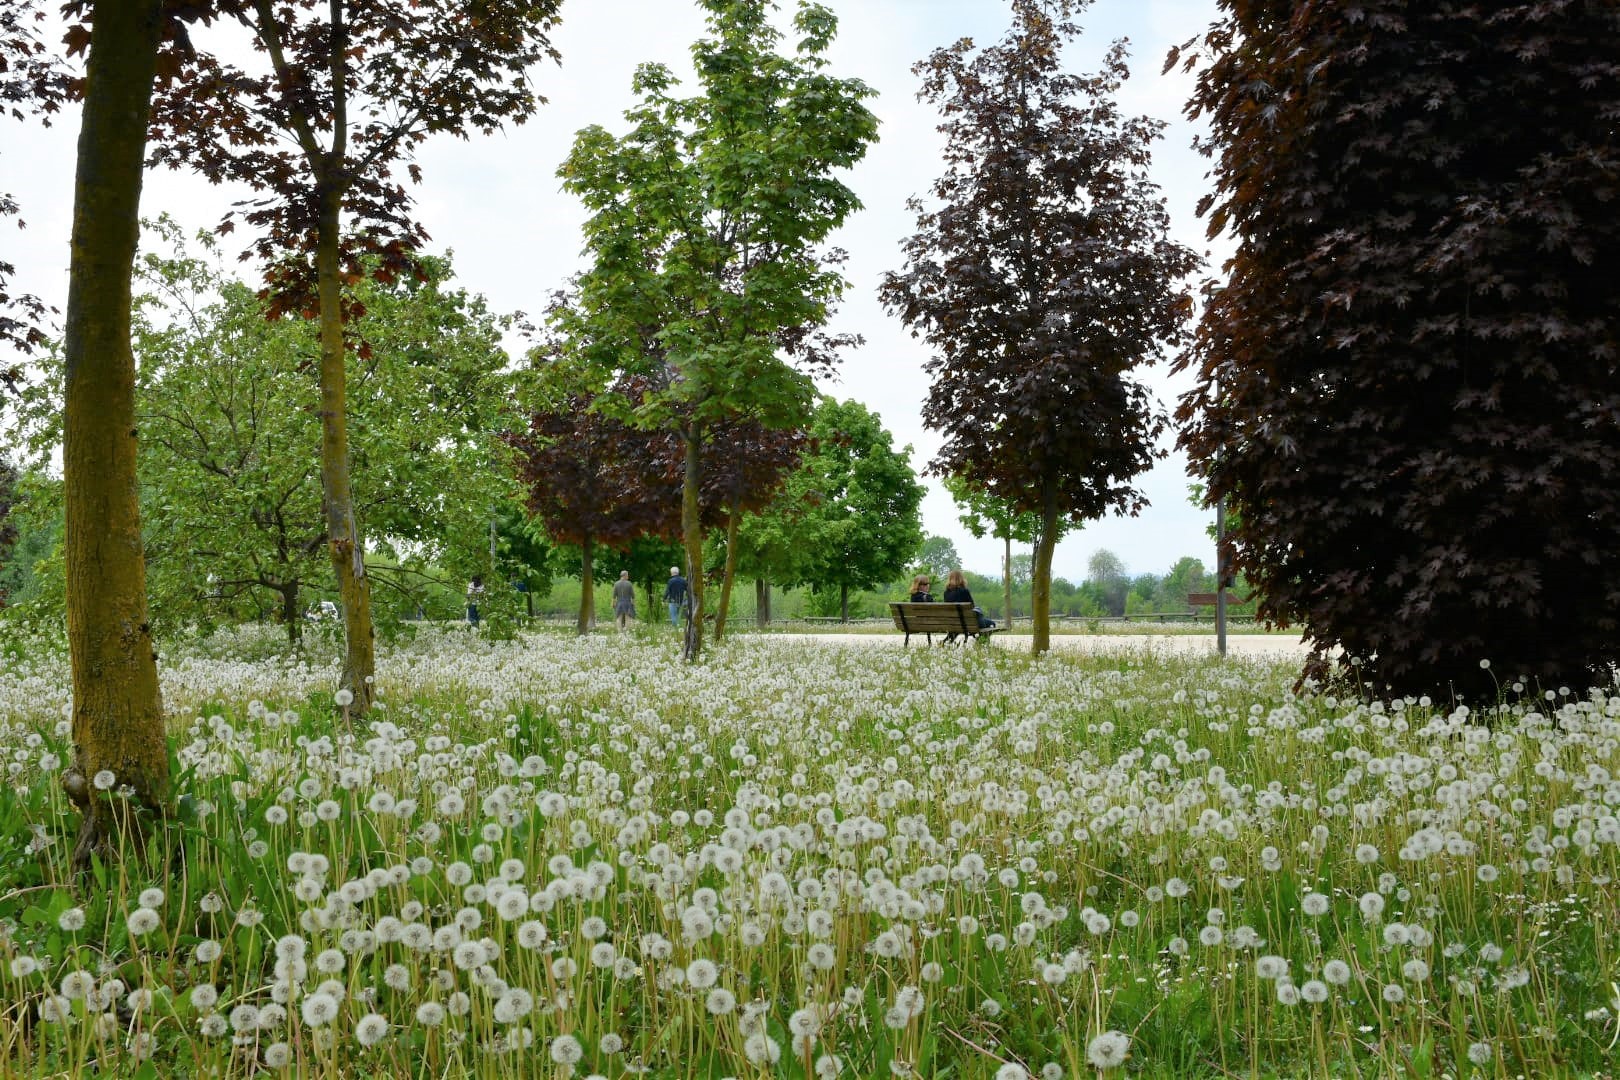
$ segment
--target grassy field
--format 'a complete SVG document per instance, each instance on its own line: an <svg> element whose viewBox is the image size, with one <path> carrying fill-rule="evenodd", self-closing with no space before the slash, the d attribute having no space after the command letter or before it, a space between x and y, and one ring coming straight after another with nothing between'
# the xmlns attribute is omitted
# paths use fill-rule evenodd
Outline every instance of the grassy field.
<svg viewBox="0 0 1620 1080"><path fill-rule="evenodd" d="M461 632L428 632L385 653L377 681L381 706L363 723L332 703L333 658L284 656L252 633L204 642L165 659L165 698L173 712L181 807L148 850L76 882L65 865L76 824L56 781L67 753L65 661L53 649L0 641L0 747L10 774L0 791L0 1076L839 1077L1596 1077L1613 1075L1619 974L1620 696L1555 690L1492 713L1291 693L1291 668L1146 653L1030 659L1015 650L859 650L743 635L694 668L676 661L672 635L538 635L498 644Z"/></svg>

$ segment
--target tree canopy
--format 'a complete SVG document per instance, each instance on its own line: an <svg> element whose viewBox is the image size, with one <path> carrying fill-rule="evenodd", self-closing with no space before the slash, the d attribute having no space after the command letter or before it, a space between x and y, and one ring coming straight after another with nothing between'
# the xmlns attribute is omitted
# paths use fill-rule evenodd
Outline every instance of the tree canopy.
<svg viewBox="0 0 1620 1080"><path fill-rule="evenodd" d="M578 337L606 383L620 371L645 375L651 388L635 410L638 423L676 432L683 450L682 536L690 568L702 566L704 529L700 505L705 452L717 423L751 419L771 428L801 425L814 397L811 374L831 362L833 353L801 349L846 286L836 259L820 246L860 203L837 173L859 161L876 135L876 119L863 103L873 92L860 81L830 75L826 56L838 24L829 8L801 2L793 19L796 47L783 51L767 0L703 0L709 34L691 48L699 93L676 97L677 80L664 65L644 64L632 84L641 101L625 115L631 129L621 137L595 126L582 130L561 170L565 188L581 197L590 216L584 229L591 266L581 278ZM693 632L686 647L689 659L701 651L705 583L693 575Z"/></svg>
<svg viewBox="0 0 1620 1080"><path fill-rule="evenodd" d="M1049 584L1052 551L1063 528L1113 511L1136 512L1145 502L1133 479L1151 466L1166 418L1132 371L1177 339L1192 303L1179 282L1199 264L1194 253L1168 238L1168 213L1147 173L1150 145L1164 126L1153 119L1122 117L1115 98L1128 73L1123 42L1113 44L1099 73L1079 76L1062 69L1061 48L1080 31L1068 18L1085 4L1012 0L1013 27L999 43L977 51L968 39L937 50L913 69L923 78L920 96L941 109L945 171L933 187L934 204L913 200L919 231L905 242L906 268L885 277L881 297L935 352L924 366L934 380L922 418L945 439L930 469L940 476L959 476L1015 509L1040 516L1036 581ZM1045 588L1036 588L1034 651L1049 645Z"/></svg>
<svg viewBox="0 0 1620 1080"><path fill-rule="evenodd" d="M1231 0L1221 21L1183 50L1200 73L1188 115L1207 118L1215 191L1203 200L1211 234L1231 233L1238 249L1210 294L1194 346L1181 360L1198 378L1180 406L1181 438L1210 492L1237 511L1229 534L1238 566L1259 593L1264 617L1305 627L1324 671L1335 652L1378 685L1404 692L1495 694L1498 676L1578 684L1620 653L1620 371L1620 216L1620 142L1620 7L1560 0L1474 5L1414 5L1387 0L1313 8L1309 17L1281 18L1274 3Z"/></svg>

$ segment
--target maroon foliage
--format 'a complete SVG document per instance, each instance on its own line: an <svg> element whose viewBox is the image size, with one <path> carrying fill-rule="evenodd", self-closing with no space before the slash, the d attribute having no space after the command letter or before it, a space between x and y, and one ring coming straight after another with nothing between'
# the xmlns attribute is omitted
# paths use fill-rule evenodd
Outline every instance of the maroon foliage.
<svg viewBox="0 0 1620 1080"><path fill-rule="evenodd" d="M413 254L427 237L411 215L411 198L402 180L420 180L413 152L431 134L492 130L507 121L522 122L540 101L524 74L538 60L556 55L547 36L561 0L522 0L473 6L449 0L216 0L218 15L241 24L252 35L263 69L250 70L205 53L183 79L160 84L153 111L153 163L193 167L214 182L235 180L259 194L239 205L240 217L257 231L251 248L266 264L273 312L313 316L317 309L313 257L324 197L338 191L350 222L343 244L344 274L351 280L368 273L384 281L414 268Z"/></svg>
<svg viewBox="0 0 1620 1080"><path fill-rule="evenodd" d="M1097 518L1112 510L1135 512L1144 503L1133 479L1151 466L1166 418L1131 372L1179 335L1192 306L1177 282L1198 266L1195 254L1168 239L1168 215L1147 173L1149 147L1164 125L1121 115L1114 98L1127 74L1123 43L1110 48L1102 72L1082 77L1061 69L1061 48L1079 29L1064 18L1084 4L1013 0L1014 27L1002 42L974 54L970 40L937 51L915 69L924 77L921 96L941 106L947 170L934 186L938 210L914 202L920 231L906 242L907 268L886 278L881 296L936 352L925 367L935 379L922 418L946 439L930 470L940 476L960 476L1015 510L1040 514L1046 555L1065 523ZM1042 607L1037 601L1036 650L1044 648Z"/></svg>
<svg viewBox="0 0 1620 1080"><path fill-rule="evenodd" d="M638 430L592 407L595 401L587 395L570 395L548 410L533 414L527 431L506 438L517 453L518 472L529 493L526 502L530 513L540 519L552 541L574 545L600 544L621 549L643 536L672 537L678 530L679 490L667 481L662 445L673 441L663 433Z"/></svg>
<svg viewBox="0 0 1620 1080"><path fill-rule="evenodd" d="M59 108L68 90L65 73L37 34L45 13L31 0L8 0L0 9L0 111L19 121L35 113L51 114ZM0 257L0 348L31 348L44 342L41 325L49 311L45 304L32 294L12 295L8 283L16 268ZM13 388L21 373L0 357L0 389ZM11 195L0 190L0 221L18 214L20 208ZM16 223L20 229L24 224L20 217Z"/></svg>
<svg viewBox="0 0 1620 1080"><path fill-rule="evenodd" d="M1236 510L1235 562L1257 588L1265 618L1304 626L1318 648L1315 670L1339 647L1379 686L1409 692L1494 693L1497 676L1579 684L1620 655L1620 290L1620 144L1620 6L1571 0L1489 4L1372 0L1350 5L1223 0L1224 17L1201 40L1206 63L1188 113L1209 118L1216 193L1205 200L1212 235L1230 229L1239 245L1210 301L1187 364L1199 381L1181 403L1182 440L1210 489Z"/></svg>

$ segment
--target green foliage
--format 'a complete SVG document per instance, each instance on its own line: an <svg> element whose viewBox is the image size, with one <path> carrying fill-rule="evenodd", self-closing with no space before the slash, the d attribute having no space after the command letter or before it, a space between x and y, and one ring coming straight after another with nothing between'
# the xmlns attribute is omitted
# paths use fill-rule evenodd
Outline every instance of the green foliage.
<svg viewBox="0 0 1620 1080"><path fill-rule="evenodd" d="M912 566L923 540L919 510L924 491L908 464L909 447L896 451L878 416L854 400L842 402L824 396L810 423L811 446L797 471L790 475L781 496L771 509L745 519L738 532L744 551L778 553L772 580L780 584L809 584L819 591L859 590L894 581Z"/></svg>
<svg viewBox="0 0 1620 1080"><path fill-rule="evenodd" d="M173 222L157 222L151 237L164 247L142 258L133 339L139 361L136 402L143 447L139 470L153 620L171 629L191 623L205 631L217 622L275 618L294 640L302 633L305 612L323 596L330 572L320 491L318 392L311 369L317 346L313 325L299 320L268 320L256 294L216 266L212 241L191 252ZM489 512L512 494L492 454L505 384L500 336L505 324L480 299L449 287L449 262L427 258L427 280L358 284L353 300L367 312L352 325L369 343L349 357L353 467L382 578L377 615L386 622L412 615L431 593L434 565L455 573L487 570ZM36 461L45 462L58 440L57 367L46 381L26 389L19 404L20 428Z"/></svg>
<svg viewBox="0 0 1620 1080"><path fill-rule="evenodd" d="M701 92L685 98L673 95L678 80L662 65L642 65L633 82L641 102L625 114L631 130L619 138L594 125L581 131L560 172L566 190L580 196L590 214L584 233L593 265L580 279L580 308L570 316L579 345L603 372L640 371L658 382L635 409L639 420L653 426L709 425L742 414L778 427L800 423L813 398L810 379L778 356L782 332L821 325L846 281L819 253L817 246L861 204L835 173L858 162L876 135L876 119L862 103L874 93L864 83L828 75L825 54L837 21L821 5L801 4L794 25L801 38L794 53L784 55L765 0L704 0L710 34L691 49Z"/></svg>

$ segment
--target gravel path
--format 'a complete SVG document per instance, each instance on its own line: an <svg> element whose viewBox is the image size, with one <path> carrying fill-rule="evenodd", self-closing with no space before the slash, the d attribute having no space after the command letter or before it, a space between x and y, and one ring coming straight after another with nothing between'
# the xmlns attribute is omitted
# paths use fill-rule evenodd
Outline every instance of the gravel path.
<svg viewBox="0 0 1620 1080"><path fill-rule="evenodd" d="M1053 634L1051 640L1054 650L1074 650L1093 653L1156 651L1192 654L1213 653L1216 649L1216 635L1171 634L1091 635L1067 635ZM1228 655L1256 656L1303 657L1309 653L1309 646L1287 635L1228 635ZM774 635L789 641L812 641L868 648L900 648L904 646L904 636L897 632L888 634L847 633L843 634L792 634ZM1029 636L1000 634L995 637L992 647L1025 651L1029 648ZM915 644L927 645L920 637Z"/></svg>

